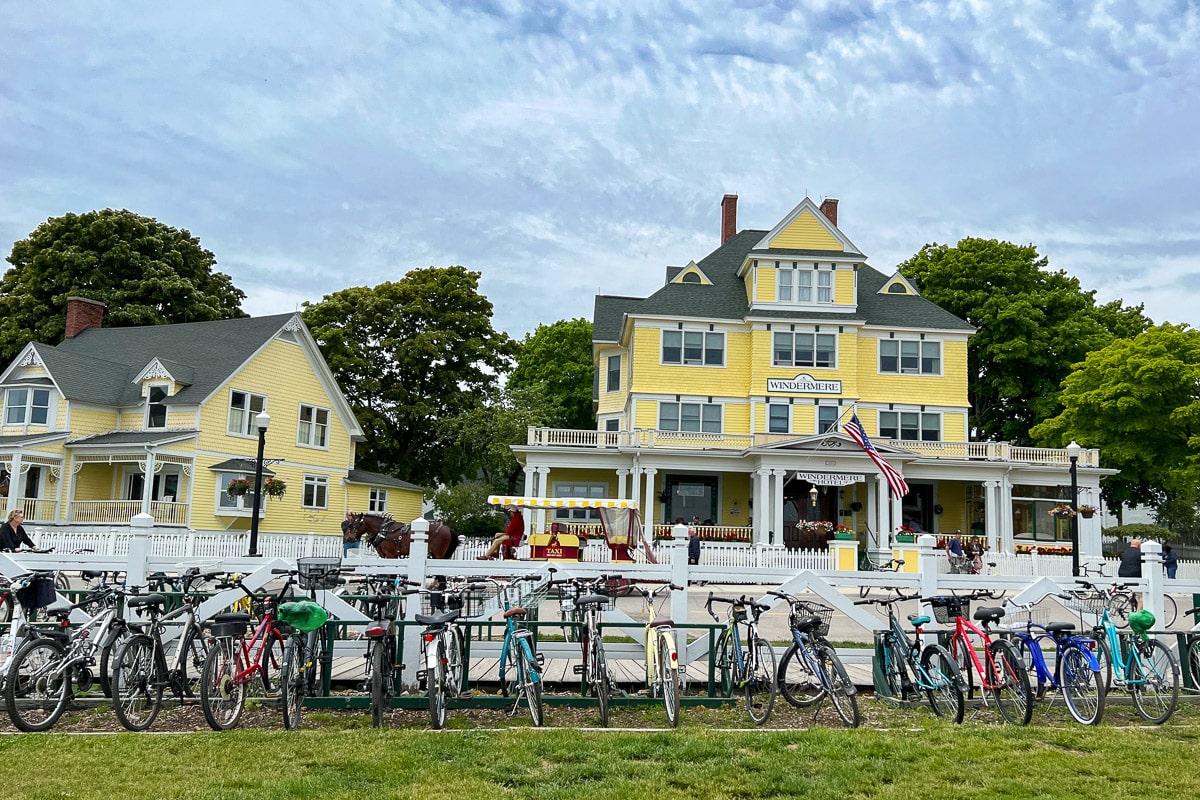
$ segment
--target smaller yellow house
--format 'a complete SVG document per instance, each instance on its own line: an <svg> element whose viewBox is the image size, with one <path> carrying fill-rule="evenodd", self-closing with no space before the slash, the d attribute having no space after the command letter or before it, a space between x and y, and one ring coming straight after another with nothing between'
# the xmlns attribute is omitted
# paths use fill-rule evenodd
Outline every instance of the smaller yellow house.
<svg viewBox="0 0 1200 800"><path fill-rule="evenodd" d="M0 375L4 417L0 433L0 488L7 488L6 511L22 507L29 521L44 526L93 526L105 530L128 524L134 514L149 513L157 524L206 531L243 530L249 527L255 494L230 494L226 489L235 478L255 479L260 422L266 422L263 476L283 483L282 497L265 497L260 508L260 531L337 533L347 511L386 511L405 521L419 516L423 489L390 476L354 469L356 444L363 439L363 431L299 314L156 326L101 328L104 305L81 298L69 299L66 338L58 347L31 342Z"/></svg>

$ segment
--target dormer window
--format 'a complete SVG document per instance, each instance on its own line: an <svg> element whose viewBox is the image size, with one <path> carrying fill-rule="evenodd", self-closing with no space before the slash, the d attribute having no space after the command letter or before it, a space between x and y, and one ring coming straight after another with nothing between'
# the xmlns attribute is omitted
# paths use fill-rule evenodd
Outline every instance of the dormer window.
<svg viewBox="0 0 1200 800"><path fill-rule="evenodd" d="M160 429L166 427L167 409L164 401L169 396L168 387L164 385L153 385L149 387L147 407L147 415L145 425L146 429Z"/></svg>
<svg viewBox="0 0 1200 800"><path fill-rule="evenodd" d="M12 425L22 424L41 425L48 424L50 400L50 390L39 389L13 388L7 390L5 400L5 424Z"/></svg>
<svg viewBox="0 0 1200 800"><path fill-rule="evenodd" d="M776 262L777 278L777 298L779 302L803 304L808 303L833 303L833 269L821 270L818 264L813 263L811 267L794 262Z"/></svg>

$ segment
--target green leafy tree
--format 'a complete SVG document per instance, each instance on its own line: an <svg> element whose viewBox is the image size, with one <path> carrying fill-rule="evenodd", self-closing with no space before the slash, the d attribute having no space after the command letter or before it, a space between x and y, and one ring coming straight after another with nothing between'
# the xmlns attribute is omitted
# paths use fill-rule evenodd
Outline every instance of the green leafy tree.
<svg viewBox="0 0 1200 800"><path fill-rule="evenodd" d="M1078 280L1060 271L1047 271L1047 260L1031 245L1022 246L995 240L965 238L954 247L931 243L899 266L902 273L918 287L923 296L978 328L968 347L968 389L972 410L972 428L976 438L1032 444L1028 431L1036 423L1059 412L1057 391L1074 364L1119 336L1134 336L1149 325L1140 306L1125 309L1117 302L1097 307L1093 292L1082 290Z"/></svg>
<svg viewBox="0 0 1200 800"><path fill-rule="evenodd" d="M508 385L461 414L440 422L440 433L449 446L447 468L464 477L480 480L496 494L515 494L521 489L524 476L523 468L511 446L526 444L528 427L548 426L554 413L551 402L537 387L522 388Z"/></svg>
<svg viewBox="0 0 1200 800"><path fill-rule="evenodd" d="M487 502L489 495L494 493L493 488L479 481L470 481L438 489L431 500L436 518L444 520L452 529L464 536L489 537L504 529L506 521L503 515Z"/></svg>
<svg viewBox="0 0 1200 800"><path fill-rule="evenodd" d="M496 391L497 375L511 367L512 340L492 327L492 304L478 292L479 273L457 266L414 269L399 280L372 287L354 287L327 295L318 303L306 304L302 314L366 433L367 441L359 446L358 461L362 468L390 474L425 486L456 478L461 458L449 450L454 446L441 435L438 420L449 419L476 407L480 399Z"/></svg>
<svg viewBox="0 0 1200 800"><path fill-rule="evenodd" d="M1200 475L1200 332L1185 326L1165 324L1150 329L1132 339L1119 339L1092 353L1065 379L1059 396L1064 410L1033 428L1030 433L1046 446L1062 446L1073 439L1083 446L1101 448L1105 465L1121 472L1104 480L1104 495L1111 508L1142 504L1169 511L1196 507Z"/></svg>
<svg viewBox="0 0 1200 800"><path fill-rule="evenodd" d="M126 210L107 209L52 218L38 226L28 237L15 243L8 258L11 267L0 280L0 356L9 361L29 340L57 344L64 338L67 297L78 295L107 304L104 326L115 327L206 321L248 316L239 307L245 296L225 273L215 272L216 258L191 234Z"/></svg>
<svg viewBox="0 0 1200 800"><path fill-rule="evenodd" d="M594 367L592 353L592 324L585 319L577 318L539 326L522 341L517 357L517 364L508 381L510 387L536 389L548 399L551 416L544 424L551 427L587 430L595 430L595 417L593 406Z"/></svg>

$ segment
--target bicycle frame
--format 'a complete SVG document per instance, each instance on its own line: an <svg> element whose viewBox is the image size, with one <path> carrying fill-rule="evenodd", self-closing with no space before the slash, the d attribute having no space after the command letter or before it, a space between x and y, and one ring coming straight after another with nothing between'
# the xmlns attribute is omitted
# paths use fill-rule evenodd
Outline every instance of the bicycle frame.
<svg viewBox="0 0 1200 800"><path fill-rule="evenodd" d="M260 622L249 642L243 638L238 641L239 648L237 662L238 670L233 677L234 684L244 684L255 676L262 674L262 660L266 653L268 645L273 642L278 642L281 647L286 646L286 639L278 630L275 624L275 611L272 606L271 610L264 610L263 618Z"/></svg>
<svg viewBox="0 0 1200 800"><path fill-rule="evenodd" d="M1091 637L1079 635L1064 635L1056 637L1042 625L1029 620L1023 628L1013 628L1012 633L1015 639L1026 644L1030 652L1038 683L1045 683L1056 689L1062 688L1058 679L1047 663L1041 645L1043 641L1048 640L1054 643L1056 656L1060 658L1064 649L1069 646L1078 646L1087 658L1088 666L1092 671L1099 671L1099 662L1092 648L1094 641Z"/></svg>
<svg viewBox="0 0 1200 800"><path fill-rule="evenodd" d="M963 647L970 658L972 668L979 679L981 689L991 690L1002 688L988 677L995 667L991 650L993 640L990 634L960 615L956 617L955 631L950 641L952 652L956 643ZM971 635L978 637L982 647L987 663L981 661L972 643Z"/></svg>
<svg viewBox="0 0 1200 800"><path fill-rule="evenodd" d="M541 683L541 676L540 671L542 664L540 654L535 654L531 642L533 638L533 633L530 629L522 627L518 624L515 616L505 616L505 634L502 644L499 662L499 675L502 683L509 668L510 649L515 641L517 647L521 648L531 667L531 680L536 683ZM509 596L511 585L498 584L502 592L504 609L507 613L512 608ZM518 694L518 706L520 695Z"/></svg>
<svg viewBox="0 0 1200 800"><path fill-rule="evenodd" d="M1137 685L1146 683L1147 677L1128 679L1130 667L1136 664L1138 674L1145 676L1147 671L1141 669L1141 662L1137 647L1131 644L1123 658L1119 637L1116 626L1111 620L1108 609L1105 607L1095 629L1102 631L1108 646L1112 664L1114 682L1123 685Z"/></svg>

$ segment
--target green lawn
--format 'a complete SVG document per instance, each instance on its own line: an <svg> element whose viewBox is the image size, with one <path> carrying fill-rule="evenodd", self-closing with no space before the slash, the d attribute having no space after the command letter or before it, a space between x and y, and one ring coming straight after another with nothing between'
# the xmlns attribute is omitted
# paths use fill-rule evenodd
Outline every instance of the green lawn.
<svg viewBox="0 0 1200 800"><path fill-rule="evenodd" d="M513 727L491 729L461 715L450 719L457 730L438 733L420 730L424 717L414 711L398 715L399 727L376 731L364 727L364 715L312 711L306 729L291 733L273 729L157 735L0 735L0 798L245 798L255 800L278 798L443 798L524 797L568 800L799 797L824 798L1136 798L1152 800L1200 797L1195 755L1200 751L1200 711L1189 704L1164 728L1143 727L1127 708L1112 708L1112 722L1091 730L1069 723L1056 711L1035 714L1035 725L1024 729L1005 727L981 716L957 728L916 710L895 710L867 700L868 727L858 730L819 727L779 731L735 730L745 719L736 709L687 709L679 731L529 729L527 717L492 722ZM655 714L624 708L614 721L627 728L654 721ZM550 709L550 723L568 724L567 711Z"/></svg>

